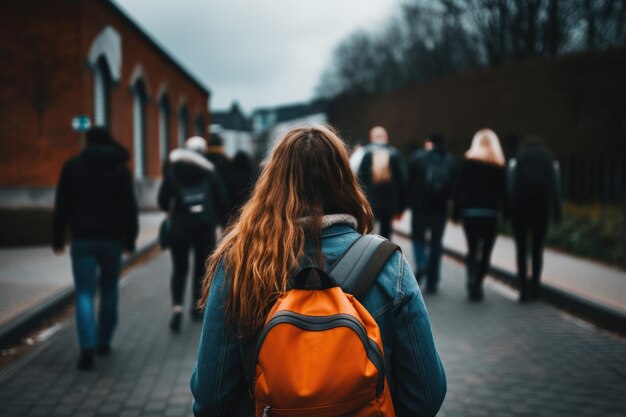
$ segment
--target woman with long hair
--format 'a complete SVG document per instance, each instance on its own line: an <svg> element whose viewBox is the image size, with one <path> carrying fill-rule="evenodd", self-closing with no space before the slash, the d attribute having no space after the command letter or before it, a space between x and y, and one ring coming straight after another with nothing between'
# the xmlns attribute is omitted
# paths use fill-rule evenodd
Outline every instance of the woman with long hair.
<svg viewBox="0 0 626 417"><path fill-rule="evenodd" d="M468 251L466 259L468 297L474 301L480 301L483 297L482 282L489 267L491 254L497 235L497 224L498 214L504 207L506 199L505 182L505 159L497 136L491 129L481 129L474 135L470 149L466 153L462 164L460 177L455 198L454 215L454 220L462 219L464 232L466 236Z"/></svg>
<svg viewBox="0 0 626 417"><path fill-rule="evenodd" d="M251 196L209 260L201 303L206 308L197 362L191 381L195 414L208 416L231 415L250 398L245 372L249 358L246 354L250 339L265 323L269 311L277 299L290 289L290 280L305 255L321 266L333 264L358 237L372 230L374 221L371 209L350 167L345 144L330 127L323 126L293 128L278 142L266 161ZM441 404L446 391L445 375L435 347L425 306L410 267L402 255L396 252L387 262L365 296L363 305L372 314L380 329L396 416L421 415L435 415ZM289 346L285 346L285 356L290 354Z"/></svg>

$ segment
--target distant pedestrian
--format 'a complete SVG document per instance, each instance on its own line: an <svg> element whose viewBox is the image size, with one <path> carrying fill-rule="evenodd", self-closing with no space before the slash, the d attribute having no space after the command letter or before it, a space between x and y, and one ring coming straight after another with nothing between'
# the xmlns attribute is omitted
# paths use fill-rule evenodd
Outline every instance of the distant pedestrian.
<svg viewBox="0 0 626 417"><path fill-rule="evenodd" d="M373 210L376 221L380 223L380 235L390 239L392 231L392 219L401 217L406 207L405 190L407 176L405 163L399 151L388 143L389 139L387 131L382 127L378 126L371 129L370 134L370 144L365 147L365 151L358 172L367 196Z"/></svg>
<svg viewBox="0 0 626 417"><path fill-rule="evenodd" d="M230 162L230 175L227 184L227 188L229 188L230 202L227 212L226 226L237 218L240 209L248 199L256 177L256 170L251 157L245 152L240 150L235 155Z"/></svg>
<svg viewBox="0 0 626 417"><path fill-rule="evenodd" d="M94 353L104 356L110 354L112 337L118 318L118 284L121 268L122 252L132 253L135 249L135 243L138 233L138 211L131 174L127 166L129 156L127 151L113 139L105 128L95 127L86 132L86 147L77 155L64 164L56 192L54 219L53 249L55 254L60 255L64 252L65 228L69 226L71 238L71 256L75 290L75 312L81 353L78 362L78 370L89 370L94 368ZM94 298L98 286L100 296L99 315L96 324Z"/></svg>
<svg viewBox="0 0 626 417"><path fill-rule="evenodd" d="M539 138L529 138L516 157L509 162L507 180L509 188L512 222L517 251L517 262L520 291L519 302L539 298L544 245L550 218L557 224L562 218L562 203L559 165L550 152L544 147ZM532 241L532 267L530 289L527 280L527 260L528 246L527 241L529 233Z"/></svg>
<svg viewBox="0 0 626 417"><path fill-rule="evenodd" d="M466 258L468 295L471 301L480 301L483 297L482 282L489 268L491 255L496 239L498 230L498 214L504 210L506 203L505 174L505 160L498 137L491 129L481 129L473 137L470 149L466 152L461 167L458 186L456 189L453 216L455 221L462 220L463 227L467 241L468 251Z"/></svg>
<svg viewBox="0 0 626 417"><path fill-rule="evenodd" d="M223 230L226 228L229 222L235 215L235 199L240 190L240 183L241 178L238 173L235 173L235 168L233 164L234 160L229 156L226 153L222 136L216 132L211 133L206 154L207 159L213 164L223 181L228 197L229 203L225 210L224 214L219 220L219 224ZM239 163L243 162L240 159Z"/></svg>
<svg viewBox="0 0 626 417"><path fill-rule="evenodd" d="M352 170L355 174L358 174L361 163L365 154L365 146L363 141L357 141L354 145L351 152L349 160L350 166Z"/></svg>
<svg viewBox="0 0 626 417"><path fill-rule="evenodd" d="M409 162L409 183L408 187L409 205L412 211L412 237L416 268L415 274L419 282L426 275L426 292L433 293L437 291L440 277L440 266L443 249L442 244L447 219L448 205L452 196L456 179L456 162L453 156L446 150L444 137L438 133L432 133L425 143L425 149L418 150L413 153ZM431 150L426 150L429 145L433 144ZM429 240L425 239L428 232Z"/></svg>
<svg viewBox="0 0 626 417"><path fill-rule="evenodd" d="M205 273L205 263L216 243L216 226L225 213L228 203L225 187L214 165L204 157L207 146L205 138L196 136L186 140L184 149L176 149L171 152L164 168L164 177L158 196L158 202L161 209L171 214L171 227L169 233L170 246L173 268L171 280L171 291L173 311L169 326L173 332L179 332L182 320L184 292L189 266L189 253L193 248L194 256L194 266L192 278L192 304L189 310L193 319L201 319L202 313L196 309L196 303L201 297L201 280Z"/></svg>

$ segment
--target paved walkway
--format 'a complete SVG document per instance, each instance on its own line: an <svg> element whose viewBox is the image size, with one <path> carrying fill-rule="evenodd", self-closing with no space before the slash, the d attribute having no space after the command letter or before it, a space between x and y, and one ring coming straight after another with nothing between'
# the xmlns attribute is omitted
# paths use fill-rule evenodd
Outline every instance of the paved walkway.
<svg viewBox="0 0 626 417"><path fill-rule="evenodd" d="M60 256L55 256L48 245L43 247L0 248L0 327L59 293L72 286L71 266L68 246L64 255ZM139 248L153 241L158 233L158 228L163 214L156 212L149 212L140 214L140 232L137 244Z"/></svg>
<svg viewBox="0 0 626 417"><path fill-rule="evenodd" d="M544 256L544 265L542 277L542 283L593 302L626 315L626 272L590 260L586 260L551 249L546 249ZM492 255L492 265L504 270L513 272L517 270L515 257L516 253L514 240L509 237L500 235L497 240ZM446 228L444 239L444 246L462 253L467 253L466 240L461 226L449 223ZM410 222L411 214L408 210L401 220L393 224L396 229L405 233L410 233Z"/></svg>
<svg viewBox="0 0 626 417"><path fill-rule="evenodd" d="M443 264L442 281L439 294L424 298L432 320L434 336L447 372L449 390L440 415L445 417L468 416L625 416L626 410L626 340L597 330L565 315L549 305L542 302L518 305L514 292L495 281L487 280L484 303L471 303L466 300L461 265L446 259ZM200 326L186 319L181 334L172 336L167 329L169 314L168 279L170 263L166 253L131 272L121 289L120 324L113 344L114 354L109 358L97 361L97 370L90 374L74 370L77 353L74 324L71 318L65 321L61 330L36 350L22 366L7 374L0 374L0 410L3 417L34 416L190 416L191 396L188 383L195 359ZM410 257L409 240L397 238L406 253Z"/></svg>

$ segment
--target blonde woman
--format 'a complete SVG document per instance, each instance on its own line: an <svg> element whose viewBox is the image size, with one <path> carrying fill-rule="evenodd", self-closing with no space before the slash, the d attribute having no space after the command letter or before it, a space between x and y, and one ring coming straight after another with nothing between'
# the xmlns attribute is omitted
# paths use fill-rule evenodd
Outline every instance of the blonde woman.
<svg viewBox="0 0 626 417"><path fill-rule="evenodd" d="M193 412L198 416L223 416L237 414L250 398L245 373L250 357L246 336L252 335L264 325L268 313L274 302L289 289L289 281L304 254L322 264L329 265L335 262L360 235L371 232L374 222L372 211L350 167L345 145L332 129L322 126L292 129L280 140L266 162L250 198L242 210L238 221L232 225L209 260L202 301L206 308L196 367L190 383L194 397ZM393 379L391 391L396 416L436 415L446 393L445 374L434 344L428 317L421 294L410 267L403 256L396 252L387 262L363 299L365 308L372 313L381 331L386 366ZM289 356L290 350L286 345L284 355Z"/></svg>
<svg viewBox="0 0 626 417"><path fill-rule="evenodd" d="M482 129L475 134L470 148L465 154L461 169L461 173L454 204L454 220L462 220L468 248L466 260L468 297L473 301L479 301L483 298L482 281L489 268L491 254L497 235L497 225L498 213L503 210L506 199L505 182L505 159L497 136L491 129Z"/></svg>

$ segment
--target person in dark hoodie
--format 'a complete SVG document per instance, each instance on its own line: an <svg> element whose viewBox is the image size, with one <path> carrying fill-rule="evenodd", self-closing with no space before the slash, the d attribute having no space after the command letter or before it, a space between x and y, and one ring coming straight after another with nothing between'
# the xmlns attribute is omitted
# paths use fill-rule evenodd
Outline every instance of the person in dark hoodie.
<svg viewBox="0 0 626 417"><path fill-rule="evenodd" d="M111 341L118 317L118 283L121 267L122 251L134 252L138 229L138 211L131 174L127 166L128 152L112 138L106 128L96 127L87 131L86 138L87 145L79 155L69 160L64 164L56 192L53 231L53 252L59 256L64 253L66 227L69 226L71 237L71 256L75 290L77 330L81 349L78 365L79 370L89 370L94 368L94 352L104 356L111 353ZM98 285L100 290L100 305L98 323L96 323L93 299Z"/></svg>
<svg viewBox="0 0 626 417"><path fill-rule="evenodd" d="M540 138L530 137L525 140L525 144L514 159L510 160L507 172L507 179L511 211L511 217L517 252L518 277L520 289L519 301L522 303L539 297L544 245L550 218L557 224L562 218L562 199L560 181L560 170L559 165L550 152L544 147ZM528 234L532 243L532 268L530 290L528 287L527 272Z"/></svg>
<svg viewBox="0 0 626 417"><path fill-rule="evenodd" d="M483 297L482 282L489 268L491 255L497 236L498 213L506 209L505 169L505 160L498 137L491 129L481 129L474 135L470 149L466 153L461 167L458 186L455 195L453 214L453 219L457 221L462 220L468 248L466 259L468 296L471 301L480 301Z"/></svg>
<svg viewBox="0 0 626 417"><path fill-rule="evenodd" d="M253 162L250 156L245 152L240 150L235 155L230 162L231 168L231 175L227 185L230 189L230 203L227 214L227 225L237 218L239 210L249 198L255 179L255 171Z"/></svg>
<svg viewBox="0 0 626 417"><path fill-rule="evenodd" d="M204 138L197 136L187 139L184 149L176 149L171 152L164 167L163 181L158 194L158 203L161 209L171 214L171 224L170 237L173 268L171 280L171 292L173 312L169 325L173 332L179 332L182 320L184 287L189 268L189 256L190 248L194 250L194 265L192 289L193 293L191 315L194 320L201 320L203 313L196 308L196 302L201 298L201 283L205 273L205 262L216 244L216 228L219 221L225 215L228 204L228 199L224 184L214 164L205 158L207 144Z"/></svg>
<svg viewBox="0 0 626 417"><path fill-rule="evenodd" d="M456 162L453 156L446 150L444 138L440 133L432 133L424 143L424 149L419 149L412 154L409 163L409 174L408 197L409 203L412 213L412 239L416 265L415 277L420 281L425 274L427 278L425 288L426 292L433 293L437 292L440 275L440 267L443 250L442 243L447 219L448 205L453 193L456 179ZM428 240L425 239L428 232L430 236Z"/></svg>

